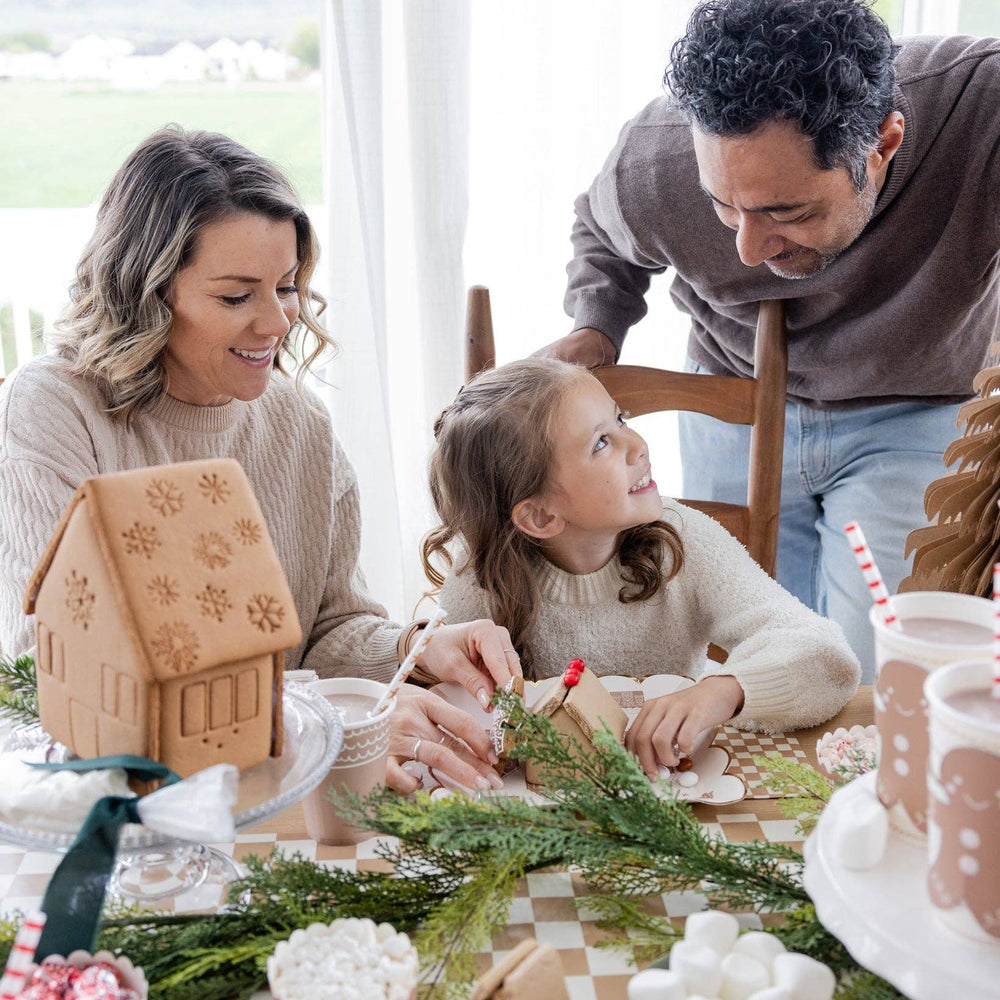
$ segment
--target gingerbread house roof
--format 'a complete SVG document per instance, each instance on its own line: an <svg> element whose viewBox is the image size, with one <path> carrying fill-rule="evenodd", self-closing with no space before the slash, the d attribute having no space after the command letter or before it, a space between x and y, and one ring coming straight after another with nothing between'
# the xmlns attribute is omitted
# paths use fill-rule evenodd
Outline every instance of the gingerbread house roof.
<svg viewBox="0 0 1000 1000"><path fill-rule="evenodd" d="M564 710L590 741L604 723L614 734L619 741L623 738L628 721L626 714L592 671L582 668L571 686L566 686L565 679L561 678L534 709L535 714L550 717L560 710Z"/></svg>
<svg viewBox="0 0 1000 1000"><path fill-rule="evenodd" d="M164 680L218 665L297 647L302 635L291 593L258 503L241 466L233 459L214 459L146 468L92 478L79 486L29 583L24 602L25 613L34 614L36 599L70 522L81 506L98 544L124 624L138 652L147 680Z"/></svg>

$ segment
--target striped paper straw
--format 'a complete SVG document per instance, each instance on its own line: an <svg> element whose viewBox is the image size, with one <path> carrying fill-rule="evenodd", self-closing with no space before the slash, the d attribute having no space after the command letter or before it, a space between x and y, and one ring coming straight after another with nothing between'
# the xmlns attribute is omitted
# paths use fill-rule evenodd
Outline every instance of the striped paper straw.
<svg viewBox="0 0 1000 1000"><path fill-rule="evenodd" d="M995 563L993 571L994 636L993 641L993 657L994 663L992 693L994 698L1000 699L1000 563Z"/></svg>
<svg viewBox="0 0 1000 1000"><path fill-rule="evenodd" d="M891 601L880 572L858 522L853 520L845 526L845 531L874 602L885 625L901 632L902 627L892 608Z"/></svg>
<svg viewBox="0 0 1000 1000"><path fill-rule="evenodd" d="M34 912L27 916L16 934L0 984L0 1000L13 1000L23 989L29 968L32 964L47 916L41 912Z"/></svg>
<svg viewBox="0 0 1000 1000"><path fill-rule="evenodd" d="M422 630L416 642L389 683L385 692L373 708L368 711L368 717L377 715L384 710L396 695L415 667L417 657L423 652L435 631L447 615L447 611L439 606L426 625Z"/></svg>

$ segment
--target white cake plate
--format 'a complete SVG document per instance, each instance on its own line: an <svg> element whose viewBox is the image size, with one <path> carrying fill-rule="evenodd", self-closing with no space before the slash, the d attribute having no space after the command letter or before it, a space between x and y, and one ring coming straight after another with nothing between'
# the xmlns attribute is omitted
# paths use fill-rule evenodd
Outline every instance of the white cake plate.
<svg viewBox="0 0 1000 1000"><path fill-rule="evenodd" d="M286 683L283 698L283 753L240 772L233 820L237 830L257 825L298 803L323 780L339 754L343 740L343 727L339 716L322 696L302 684ZM211 900L223 895L227 884L241 876L241 871L227 854L209 846L169 838L131 823L123 828L119 841L118 859L107 892L130 903L154 905L193 890L215 888L204 897ZM0 840L28 849L64 853L74 841L75 833L55 832L40 826L16 826L0 822ZM71 755L37 725L13 729L0 749L9 750L51 745L49 760L66 760Z"/></svg>
<svg viewBox="0 0 1000 1000"><path fill-rule="evenodd" d="M872 771L835 792L804 847L804 882L822 924L839 939L859 964L892 984L911 1000L996 1000L1000 993L1000 942L995 947L957 934L938 919L926 889L926 847L904 839L891 831L885 855L877 867L861 871L844 868L834 852L833 830L839 816L850 813L863 796L873 794L876 775Z"/></svg>

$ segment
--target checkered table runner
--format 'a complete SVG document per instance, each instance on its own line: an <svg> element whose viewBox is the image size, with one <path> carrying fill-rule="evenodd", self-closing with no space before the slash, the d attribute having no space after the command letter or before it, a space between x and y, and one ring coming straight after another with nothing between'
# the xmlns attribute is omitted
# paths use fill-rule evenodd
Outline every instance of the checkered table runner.
<svg viewBox="0 0 1000 1000"><path fill-rule="evenodd" d="M597 927L590 914L576 907L575 900L589 891L577 877L563 870L531 873L521 883L511 907L507 927L478 958L483 972L524 939L530 936L559 948L571 1000L623 1000L627 984L636 967L620 952L597 947L612 934ZM297 852L324 865L356 870L375 870L387 867L376 853L378 842L375 838L350 847L324 846L307 839L293 839L271 833L240 833L234 843L212 845L239 862L250 854L267 855L275 848L288 855ZM28 911L37 906L60 856L35 852L0 844L0 912ZM731 841L765 839L800 845L793 820L759 818L752 803L737 803L705 825L711 834ZM649 911L680 923L685 916L704 907L704 898L694 893L672 893L648 900ZM192 890L164 906L165 910L188 911L211 908L218 904L218 890ZM746 926L761 926L757 917L741 917Z"/></svg>
<svg viewBox="0 0 1000 1000"><path fill-rule="evenodd" d="M747 798L777 798L780 794L767 786L765 776L754 760L755 757L765 757L777 754L802 763L808 763L807 755L797 737L784 734L769 735L761 733L750 733L724 725L719 730L713 745L724 747L733 759L726 772L742 777L747 786Z"/></svg>

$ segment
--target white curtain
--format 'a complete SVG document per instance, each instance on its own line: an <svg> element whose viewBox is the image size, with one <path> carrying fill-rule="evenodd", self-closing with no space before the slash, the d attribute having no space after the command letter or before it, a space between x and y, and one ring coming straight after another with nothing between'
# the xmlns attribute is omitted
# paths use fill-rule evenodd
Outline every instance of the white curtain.
<svg viewBox="0 0 1000 1000"><path fill-rule="evenodd" d="M411 0L404 6L374 0L326 0L324 145L329 227L325 252L329 298L326 323L342 346L342 355L326 367L324 396L333 414L335 426L359 473L364 521L362 560L371 590L397 618L407 618L425 583L415 553L429 516L424 473L432 418L454 394L462 380L459 345L463 290L461 259L467 212L469 9L463 0Z"/></svg>
<svg viewBox="0 0 1000 1000"><path fill-rule="evenodd" d="M623 123L659 93L670 43L683 29L691 0L325 0L324 55L325 79L324 146L329 225L324 253L330 304L325 318L343 353L327 367L325 396L337 430L359 473L364 523L361 558L371 590L398 618L408 618L426 583L418 560L419 538L433 524L425 479L432 421L461 385L462 316L467 282L491 286L500 361L526 354L570 330L561 308L574 199L599 169ZM651 314L630 338L625 359L675 366L683 361L685 324L669 304L665 281L651 295ZM657 480L670 482L673 440L665 433Z"/></svg>

